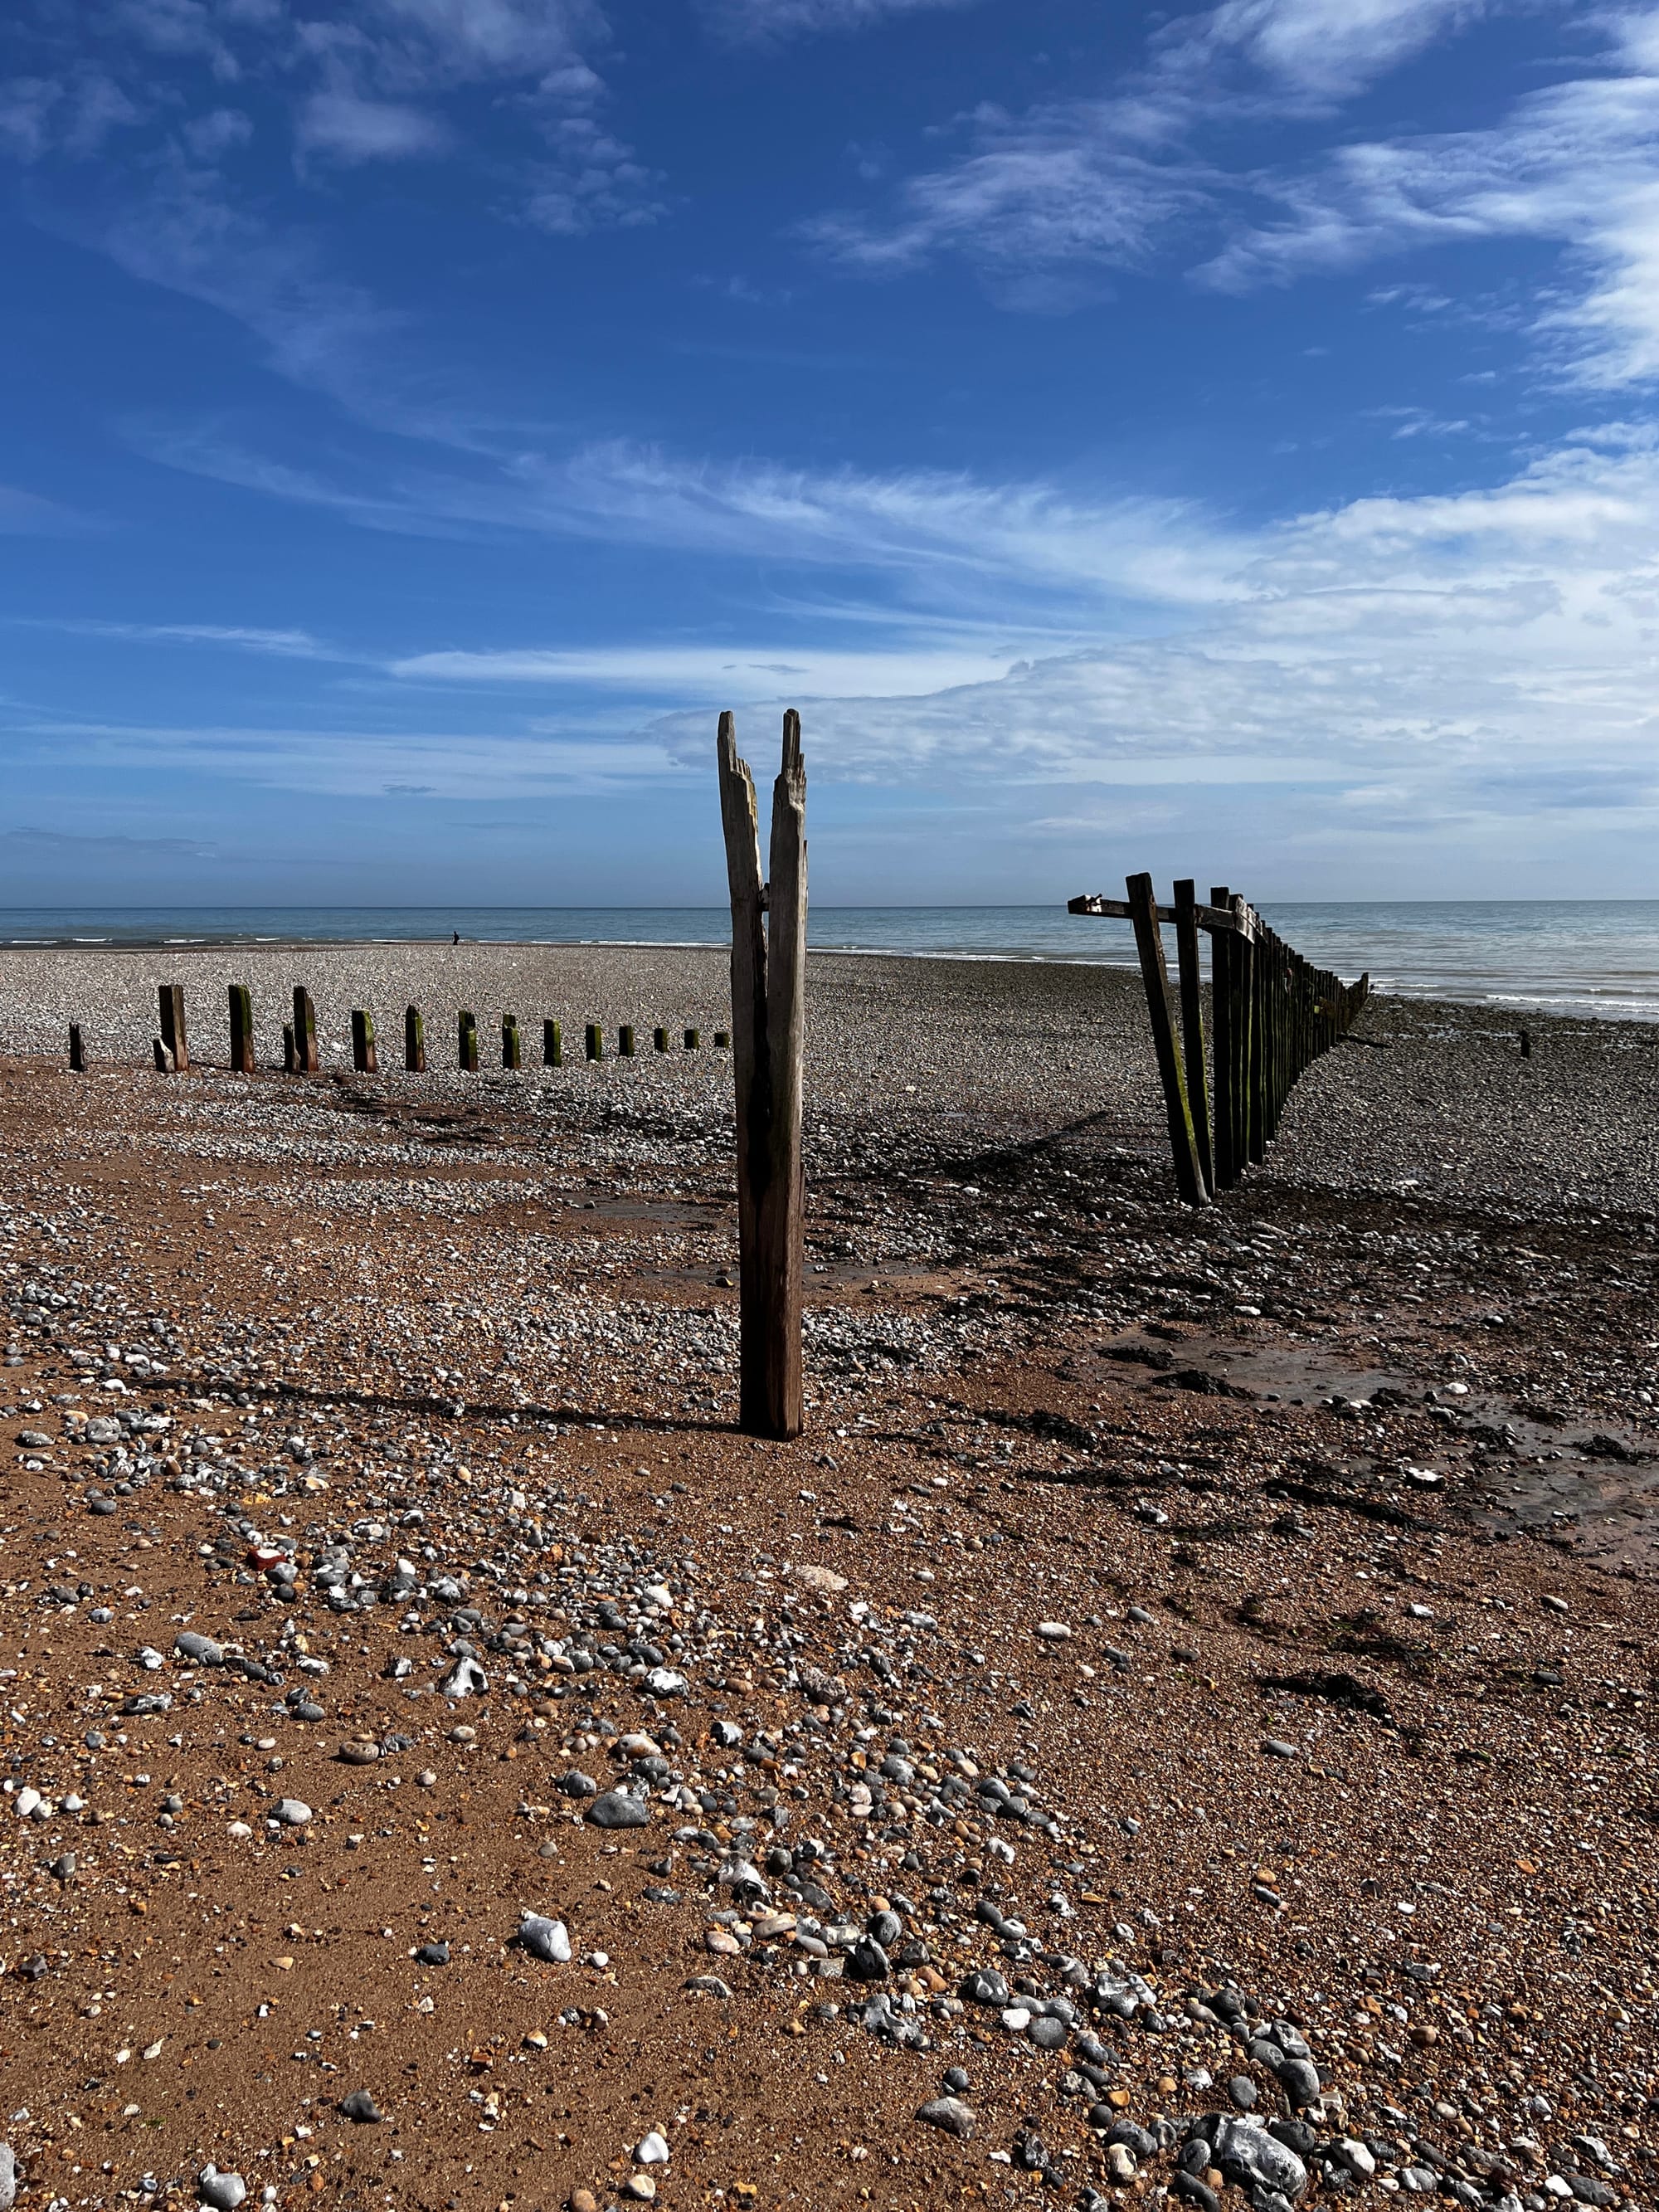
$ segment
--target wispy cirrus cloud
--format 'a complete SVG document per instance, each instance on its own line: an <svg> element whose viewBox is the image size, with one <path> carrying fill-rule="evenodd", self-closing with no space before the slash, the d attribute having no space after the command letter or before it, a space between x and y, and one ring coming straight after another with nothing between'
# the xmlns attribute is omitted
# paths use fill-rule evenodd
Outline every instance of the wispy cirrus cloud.
<svg viewBox="0 0 1659 2212"><path fill-rule="evenodd" d="M702 14L719 33L729 38L761 42L777 42L802 35L854 33L891 18L977 4L979 0L701 0Z"/></svg>
<svg viewBox="0 0 1659 2212"><path fill-rule="evenodd" d="M350 662L359 658L301 630L188 623L162 623L72 618L15 617L20 626L51 629L122 642L206 647L307 661Z"/></svg>

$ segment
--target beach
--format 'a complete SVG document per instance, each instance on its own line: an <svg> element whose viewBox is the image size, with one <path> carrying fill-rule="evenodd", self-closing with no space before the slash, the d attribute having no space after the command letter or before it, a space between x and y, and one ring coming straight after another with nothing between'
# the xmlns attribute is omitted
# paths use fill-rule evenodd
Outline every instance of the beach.
<svg viewBox="0 0 1659 2212"><path fill-rule="evenodd" d="M1380 995L1297 1088L1268 1161L1211 1208L1176 1206L1139 977L1109 967L815 953L808 963L806 1436L788 1446L738 1437L726 960L709 948L362 945L0 952L0 1219L7 1297L3 1634L11 1840L0 2081L30 2203L193 2201L208 2164L275 2197L440 2208L1158 2202L1285 2203L1437 2192L1480 2205L1644 2203L1655 2194L1653 1693L1657 1027L1530 1016L1531 1056L1501 1008ZM284 1077L279 1041L296 983L315 1000L322 1073ZM155 1073L156 984L185 987L192 1067ZM228 1071L226 990L251 989L260 1074ZM374 1013L380 1072L351 1071L349 1018ZM422 1007L430 1073L399 1069L408 1005ZM458 1010L477 1018L481 1073L455 1068ZM501 1067L501 1016L517 1015L526 1066ZM546 1019L562 1022L566 1065L539 1066Z"/></svg>

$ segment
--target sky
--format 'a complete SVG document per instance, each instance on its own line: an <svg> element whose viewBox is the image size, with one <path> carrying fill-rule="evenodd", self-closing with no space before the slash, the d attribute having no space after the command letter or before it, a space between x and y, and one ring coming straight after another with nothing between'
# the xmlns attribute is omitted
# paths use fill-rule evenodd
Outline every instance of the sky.
<svg viewBox="0 0 1659 2212"><path fill-rule="evenodd" d="M825 903L1060 902L1144 867L1271 898L1650 896L1659 890L1659 9L1522 0L1241 0L1172 10L1050 0L12 0L0 37L0 903L682 903L721 897L714 730L727 707L763 784L775 774L782 709L802 713L814 900Z"/></svg>

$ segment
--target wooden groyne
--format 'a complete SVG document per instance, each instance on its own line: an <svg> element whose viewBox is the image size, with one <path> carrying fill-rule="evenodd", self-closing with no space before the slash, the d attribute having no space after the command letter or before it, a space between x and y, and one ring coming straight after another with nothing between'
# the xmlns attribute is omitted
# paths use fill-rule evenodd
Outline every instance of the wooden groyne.
<svg viewBox="0 0 1659 2212"><path fill-rule="evenodd" d="M1368 973L1352 984L1309 962L1280 938L1249 902L1224 886L1212 889L1207 903L1199 903L1192 879L1176 883L1170 906L1159 908L1150 873L1127 878L1125 899L1085 894L1067 902L1072 915L1129 920L1133 925L1180 1197L1197 1206L1237 1184L1247 1168L1265 1159L1292 1087L1312 1062L1346 1036L1370 993ZM1200 933L1209 935L1212 953L1211 1038L1206 1050L1200 965ZM1164 925L1174 925L1177 956L1176 986L1171 986L1163 938Z"/></svg>

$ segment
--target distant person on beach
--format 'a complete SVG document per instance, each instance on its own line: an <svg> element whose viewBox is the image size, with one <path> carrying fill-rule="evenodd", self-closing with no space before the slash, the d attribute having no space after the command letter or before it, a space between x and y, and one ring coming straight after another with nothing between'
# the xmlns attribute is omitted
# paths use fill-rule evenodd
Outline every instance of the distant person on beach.
<svg viewBox="0 0 1659 2212"><path fill-rule="evenodd" d="M453 945L458 946L460 942L459 930L453 931Z"/></svg>

